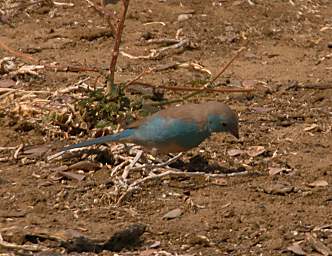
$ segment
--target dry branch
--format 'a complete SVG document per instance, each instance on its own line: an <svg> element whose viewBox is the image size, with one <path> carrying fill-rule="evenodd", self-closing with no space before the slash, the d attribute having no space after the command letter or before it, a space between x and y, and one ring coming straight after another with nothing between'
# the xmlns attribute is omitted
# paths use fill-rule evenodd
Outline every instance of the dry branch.
<svg viewBox="0 0 332 256"><path fill-rule="evenodd" d="M153 71L155 70L152 68L148 68L150 69L145 70L142 72L137 76L131 80L125 83L126 84L122 87L126 88L137 81L137 80L141 79L144 75L146 75L152 72Z"/></svg>
<svg viewBox="0 0 332 256"><path fill-rule="evenodd" d="M113 48L112 57L109 69L109 74L107 77L107 92L110 92L114 83L114 78L116 67L117 60L119 53L119 49L121 41L123 29L124 29L124 24L129 4L129 0L124 0L122 1L123 5L122 13L118 23L115 38L115 42Z"/></svg>
<svg viewBox="0 0 332 256"><path fill-rule="evenodd" d="M45 248L39 245L20 245L12 243L7 242L1 239L0 240L0 248L3 248L9 250L21 250L33 252L37 252L45 250Z"/></svg>
<svg viewBox="0 0 332 256"><path fill-rule="evenodd" d="M202 87L198 89L196 88L195 87L194 92L184 96L178 99L158 103L155 105L162 105L174 103L181 102L188 99L201 93L207 92L212 89L212 90L216 90L213 88L216 87L213 83L221 76L234 61L244 49L247 49L245 47L241 47L236 53L228 63L223 67L221 69L215 77L213 78ZM250 89L235 89L237 91L232 91L233 92L246 92L254 90L255 89L248 88ZM234 90L233 89L229 89L232 90ZM230 91L228 91L228 92L232 92ZM221 92L223 91L218 91Z"/></svg>
<svg viewBox="0 0 332 256"><path fill-rule="evenodd" d="M34 58L29 55L13 49L8 46L5 44L0 40L0 48L1 48L12 54L16 57L33 64L40 69L45 68L43 69L55 72L75 72L73 73L80 72L95 72L103 74L105 70L98 68L94 67L78 66L63 66L59 65L49 64L38 65L39 62L40 64L40 61Z"/></svg>
<svg viewBox="0 0 332 256"><path fill-rule="evenodd" d="M38 64L39 62L39 61L29 55L15 50L9 47L0 40L0 47L17 57L27 61L34 64Z"/></svg>
<svg viewBox="0 0 332 256"><path fill-rule="evenodd" d="M201 88L183 87L179 86L173 87L175 86L154 85L145 83L137 82L137 84L147 87L158 89L164 89L172 91L183 91L202 92L207 92L226 93L230 93L247 92L251 92L257 90L254 88L222 88L218 89L206 88Z"/></svg>
<svg viewBox="0 0 332 256"><path fill-rule="evenodd" d="M174 44L157 49L152 49L150 50L150 54L146 55L139 56L135 56L127 53L123 51L120 52L122 55L127 57L131 59L154 59L160 56L160 54L171 49L179 49L194 48L196 47L189 39L185 38L181 39L183 40L171 39L167 39L170 40L166 42Z"/></svg>

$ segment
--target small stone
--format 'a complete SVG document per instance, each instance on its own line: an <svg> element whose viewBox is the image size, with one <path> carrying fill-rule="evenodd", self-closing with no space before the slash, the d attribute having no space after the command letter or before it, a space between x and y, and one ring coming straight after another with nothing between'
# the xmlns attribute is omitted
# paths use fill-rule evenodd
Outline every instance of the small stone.
<svg viewBox="0 0 332 256"><path fill-rule="evenodd" d="M214 180L211 182L211 183L218 186L226 186L227 184L227 180L223 178L218 178Z"/></svg>
<svg viewBox="0 0 332 256"><path fill-rule="evenodd" d="M274 28L270 27L264 27L262 32L263 34L264 35L270 37L272 37L276 32Z"/></svg>
<svg viewBox="0 0 332 256"><path fill-rule="evenodd" d="M153 38L153 34L151 32L147 31L148 32L144 32L142 35L142 37L144 40L148 40Z"/></svg>
<svg viewBox="0 0 332 256"><path fill-rule="evenodd" d="M202 235L195 234L190 237L189 238L189 243L192 245L201 245L206 247L210 245L210 241L209 240L206 236Z"/></svg>
<svg viewBox="0 0 332 256"><path fill-rule="evenodd" d="M189 19L194 15L190 14L181 14L179 15L177 20L179 21L177 22L181 22Z"/></svg>
<svg viewBox="0 0 332 256"><path fill-rule="evenodd" d="M227 42L227 37L223 35L217 37L216 38L222 42L222 43Z"/></svg>
<svg viewBox="0 0 332 256"><path fill-rule="evenodd" d="M244 57L249 60L257 59L257 55L256 55L253 53L252 53L248 52L250 53L246 53L245 52Z"/></svg>
<svg viewBox="0 0 332 256"><path fill-rule="evenodd" d="M226 26L225 29L225 31L230 32L234 31L234 28L231 26Z"/></svg>

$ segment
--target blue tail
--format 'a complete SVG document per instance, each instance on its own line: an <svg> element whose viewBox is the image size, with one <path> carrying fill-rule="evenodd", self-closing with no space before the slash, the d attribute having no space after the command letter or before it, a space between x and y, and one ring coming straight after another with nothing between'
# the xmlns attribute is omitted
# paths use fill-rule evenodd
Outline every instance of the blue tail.
<svg viewBox="0 0 332 256"><path fill-rule="evenodd" d="M119 133L113 135L109 135L86 141L68 146L61 149L62 153L64 151L72 150L71 149L84 147L111 142L119 141L124 140L129 140L129 137L133 135L134 133L134 129L127 129Z"/></svg>

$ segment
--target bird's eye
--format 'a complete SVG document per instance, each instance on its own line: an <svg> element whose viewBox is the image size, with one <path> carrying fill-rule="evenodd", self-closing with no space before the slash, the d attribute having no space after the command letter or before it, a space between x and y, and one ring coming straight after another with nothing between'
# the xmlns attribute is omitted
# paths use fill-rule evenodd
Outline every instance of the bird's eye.
<svg viewBox="0 0 332 256"><path fill-rule="evenodd" d="M226 128L227 124L222 122L221 124L224 128L225 126Z"/></svg>

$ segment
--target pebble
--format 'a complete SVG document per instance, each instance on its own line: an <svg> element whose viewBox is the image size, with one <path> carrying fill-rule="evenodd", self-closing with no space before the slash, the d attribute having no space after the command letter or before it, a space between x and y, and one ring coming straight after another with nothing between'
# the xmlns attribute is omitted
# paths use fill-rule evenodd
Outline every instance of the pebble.
<svg viewBox="0 0 332 256"><path fill-rule="evenodd" d="M179 15L177 20L179 21L177 22L181 22L189 19L194 15L190 14L181 14Z"/></svg>

